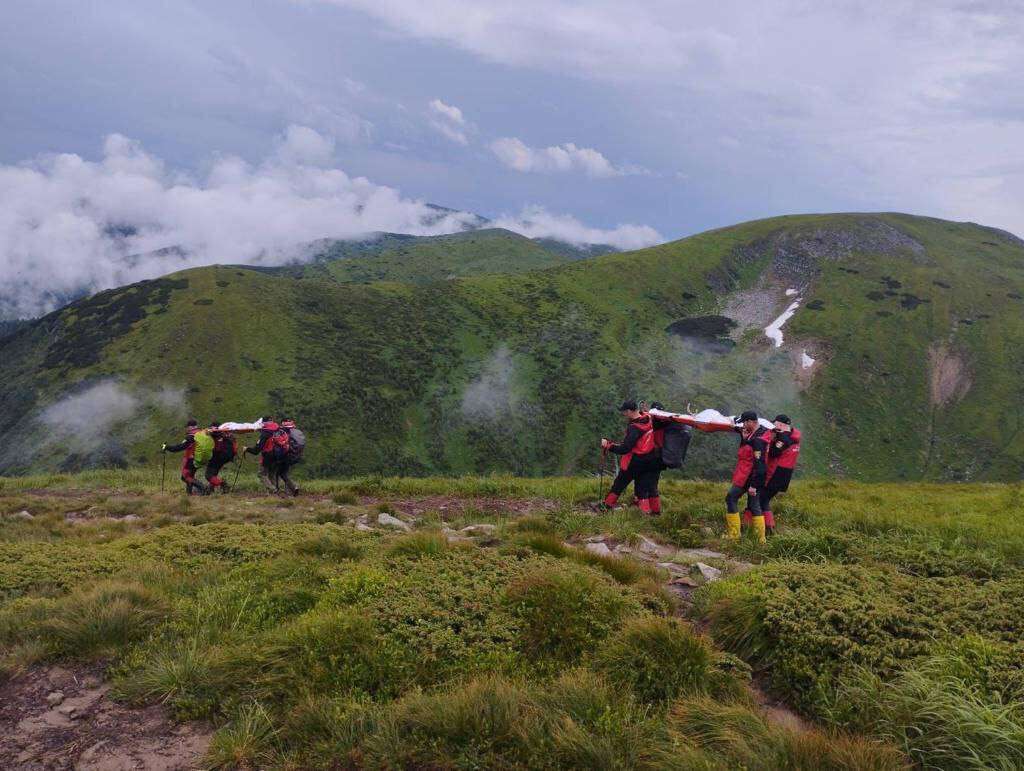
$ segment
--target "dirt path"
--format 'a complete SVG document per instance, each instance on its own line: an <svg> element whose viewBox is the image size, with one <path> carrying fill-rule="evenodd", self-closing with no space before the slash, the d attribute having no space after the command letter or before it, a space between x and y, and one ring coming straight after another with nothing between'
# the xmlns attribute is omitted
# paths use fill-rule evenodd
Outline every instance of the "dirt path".
<svg viewBox="0 0 1024 771"><path fill-rule="evenodd" d="M109 686L102 679L103 667L94 666L89 668L40 667L0 685L0 770L74 769L85 771L123 771L131 770L174 771L197 768L209 744L211 729L197 724L177 724L171 721L162 707L157 705L136 709L114 702L108 695Z"/></svg>

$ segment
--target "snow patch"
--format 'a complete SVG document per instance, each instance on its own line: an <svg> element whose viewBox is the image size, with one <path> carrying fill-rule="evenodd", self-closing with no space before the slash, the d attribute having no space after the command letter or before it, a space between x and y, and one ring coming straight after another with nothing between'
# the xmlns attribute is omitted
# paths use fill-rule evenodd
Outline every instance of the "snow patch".
<svg viewBox="0 0 1024 771"><path fill-rule="evenodd" d="M781 347L783 343L782 327L795 313L800 304L800 298L797 298L794 302L789 305L786 310L769 325L765 329L765 336L773 340L776 348Z"/></svg>
<svg viewBox="0 0 1024 771"><path fill-rule="evenodd" d="M807 369L811 368L814 364L816 360L807 354L806 349L802 351L801 358L802 369Z"/></svg>

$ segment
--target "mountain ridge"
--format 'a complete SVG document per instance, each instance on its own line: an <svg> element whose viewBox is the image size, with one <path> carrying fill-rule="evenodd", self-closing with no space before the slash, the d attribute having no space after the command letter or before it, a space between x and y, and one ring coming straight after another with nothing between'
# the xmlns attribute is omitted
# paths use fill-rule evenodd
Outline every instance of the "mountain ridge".
<svg viewBox="0 0 1024 771"><path fill-rule="evenodd" d="M659 399L678 409L688 402L735 412L748 407L791 414L808 436L804 472L868 479L990 479L1011 477L1024 469L1024 453L1008 437L1021 430L1024 335L1019 298L1024 290L1024 251L1012 236L978 225L895 214L790 215L731 226L642 250L593 257L517 274L468 275L440 281L343 283L326 276L283 276L223 266L194 269L77 302L0 341L0 413L5 431L30 439L43 411L67 398L69 382L80 388L112 379L128 390L173 387L182 392L182 412L245 418L271 410L292 414L311 430L307 473L456 473L504 470L526 475L594 470L596 437L619 431L613 407L625 394ZM122 450L104 462L149 463L159 426L173 425L172 415L147 406L149 424L135 432L114 426ZM732 450L727 437L703 437L693 443L687 474L723 474ZM9 474L35 467L76 468L92 462L88 455L51 448L26 460L0 450L0 469ZM801 305L782 328L784 342L777 348L763 331L798 295Z"/></svg>

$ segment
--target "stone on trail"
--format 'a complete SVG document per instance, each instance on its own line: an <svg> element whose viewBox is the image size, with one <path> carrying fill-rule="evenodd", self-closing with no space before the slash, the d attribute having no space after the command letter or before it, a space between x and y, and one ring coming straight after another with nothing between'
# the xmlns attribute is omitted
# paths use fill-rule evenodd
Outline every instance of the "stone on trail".
<svg viewBox="0 0 1024 771"><path fill-rule="evenodd" d="M355 527L356 531L367 532L376 532L375 528L371 527L363 522L356 522Z"/></svg>
<svg viewBox="0 0 1024 771"><path fill-rule="evenodd" d="M694 578L702 579L704 583L716 581L721 578L722 571L718 569L701 562L697 562L691 567L690 572Z"/></svg>
<svg viewBox="0 0 1024 771"><path fill-rule="evenodd" d="M657 567L664 569L674 576L686 576L689 572L689 568L685 566L670 562L662 562L657 563Z"/></svg>
<svg viewBox="0 0 1024 771"><path fill-rule="evenodd" d="M464 527L460 530L461 533L472 536L477 535L491 535L495 533L498 528L492 524L482 523L480 524L475 524Z"/></svg>
<svg viewBox="0 0 1024 771"><path fill-rule="evenodd" d="M711 549L703 548L689 548L678 551L678 557L692 560L711 559L726 559L726 554Z"/></svg>
<svg viewBox="0 0 1024 771"><path fill-rule="evenodd" d="M379 525L400 529L404 531L410 531L411 527L409 524L385 512L382 512L378 514L377 520Z"/></svg>
<svg viewBox="0 0 1024 771"><path fill-rule="evenodd" d="M588 543L585 546L585 550L591 553L601 556L613 556L612 552L604 542Z"/></svg>
<svg viewBox="0 0 1024 771"><path fill-rule="evenodd" d="M10 516L17 519L30 520L35 518L30 512L26 510L22 510Z"/></svg>
<svg viewBox="0 0 1024 771"><path fill-rule="evenodd" d="M61 703L64 699L64 694L60 691L54 691L47 695L46 700L49 707L55 707Z"/></svg>

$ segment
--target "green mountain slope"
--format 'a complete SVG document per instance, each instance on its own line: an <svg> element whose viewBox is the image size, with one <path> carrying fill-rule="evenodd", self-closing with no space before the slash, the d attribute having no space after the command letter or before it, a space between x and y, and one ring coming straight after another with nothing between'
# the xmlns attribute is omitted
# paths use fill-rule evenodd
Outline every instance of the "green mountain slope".
<svg viewBox="0 0 1024 771"><path fill-rule="evenodd" d="M400 281L410 283L421 283L475 275L520 273L554 266L591 256L589 252L558 242L542 243L504 229L490 228L432 237L421 237L386 234L370 242L329 241L318 251L313 262L295 269L293 273L307 277L326 278L344 282Z"/></svg>
<svg viewBox="0 0 1024 771"><path fill-rule="evenodd" d="M0 471L154 461L153 450L186 411L204 418L247 419L269 410L294 415L311 437L306 473L453 473L504 470L527 475L594 469L597 438L620 430L613 408L625 394L660 399L669 405L788 412L805 431L804 473L834 473L862 479L1017 479L1024 468L1024 244L1011 235L982 226L894 214L841 214L783 217L738 225L640 251L600 256L543 270L421 283L341 283L318 267L299 276L233 267L206 267L96 295L25 326L0 343L0 428L10 439L0 451ZM692 444L686 473L715 475L728 469L734 439L701 435ZM784 326L781 348L765 337L764 327L797 297L801 304ZM94 425L75 422L84 410L115 438L95 442ZM116 396L117 410L96 397L98 384Z"/></svg>

